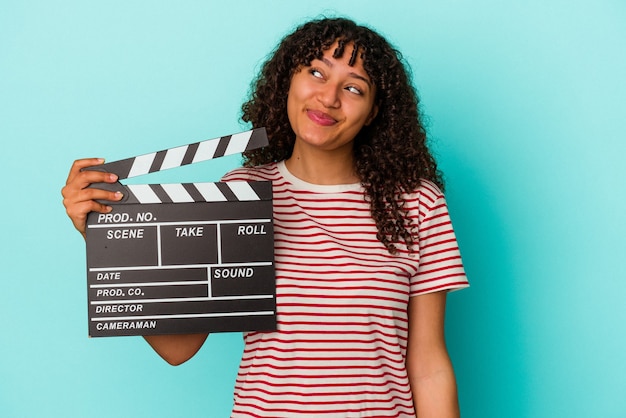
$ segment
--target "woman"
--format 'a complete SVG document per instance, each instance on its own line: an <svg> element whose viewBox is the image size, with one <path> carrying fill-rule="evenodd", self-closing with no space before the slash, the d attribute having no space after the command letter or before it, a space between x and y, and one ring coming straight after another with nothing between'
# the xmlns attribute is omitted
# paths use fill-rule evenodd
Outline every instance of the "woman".
<svg viewBox="0 0 626 418"><path fill-rule="evenodd" d="M226 175L223 180L269 180L273 182L278 331L274 332L253 332L245 334L245 347L236 384L233 417L455 417L459 415L455 378L444 340L444 319L446 291L468 286L442 192L442 180L426 144L426 134L420 122L418 102L399 54L376 32L345 19L325 19L308 22L283 39L260 72L249 101L243 105L243 121L267 129L270 145L244 154L245 166ZM102 160L88 159L75 162L63 191L65 208L77 229L83 234L88 211L108 212L112 209L94 200L120 200L119 194L84 187L91 183L116 181L114 174L79 170ZM180 364L193 356L205 341L207 334L148 336L147 341L170 364Z"/></svg>

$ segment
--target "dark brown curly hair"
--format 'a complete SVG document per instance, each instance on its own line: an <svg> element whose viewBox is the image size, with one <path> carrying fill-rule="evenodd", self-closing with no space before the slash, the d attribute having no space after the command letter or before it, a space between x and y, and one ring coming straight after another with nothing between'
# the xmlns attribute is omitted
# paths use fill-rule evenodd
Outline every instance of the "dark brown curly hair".
<svg viewBox="0 0 626 418"><path fill-rule="evenodd" d="M366 192L366 197L378 230L377 237L392 254L398 253L395 244L403 240L411 252L414 241L413 225L405 207L405 194L415 191L422 179L430 180L443 189L443 179L427 146L427 135L422 123L418 105L419 101L400 53L375 31L344 18L323 18L305 23L283 39L264 64L252 86L249 100L242 107L242 120L256 127L265 127L270 141L268 146L244 153L244 166L251 167L289 159L293 150L295 139L287 114L287 97L292 75L303 66L309 66L313 59L318 59L338 40L338 46L332 55L339 59L343 54L345 45L354 44L350 65L356 61L356 53L360 53L364 69L376 87L375 103L378 107L378 114L370 124L362 128L354 142L355 169Z"/></svg>

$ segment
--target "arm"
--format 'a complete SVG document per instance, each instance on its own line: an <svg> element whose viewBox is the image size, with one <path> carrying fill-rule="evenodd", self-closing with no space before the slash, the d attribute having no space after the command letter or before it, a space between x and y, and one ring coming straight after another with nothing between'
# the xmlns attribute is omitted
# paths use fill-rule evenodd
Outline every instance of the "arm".
<svg viewBox="0 0 626 418"><path fill-rule="evenodd" d="M453 368L446 347L444 333L444 325L446 292L442 291L411 297L409 304L409 332L406 365L414 401L417 417L422 418L456 418L460 416L455 378Z"/></svg>
<svg viewBox="0 0 626 418"><path fill-rule="evenodd" d="M202 346L209 334L177 334L175 335L163 335L145 336L144 338L157 353L167 362L171 365L177 366L185 362L195 355Z"/></svg>
<svg viewBox="0 0 626 418"><path fill-rule="evenodd" d="M119 201L123 196L119 193L88 187L91 183L114 183L118 180L116 174L97 171L81 171L82 168L102 164L105 160L93 158L76 160L72 166L65 185L62 189L63 204L75 228L85 237L86 225L86 219L89 212L109 213L113 209L109 206L99 203L95 200ZM178 365L190 359L200 348L209 334L183 334L179 335L163 335L144 337L159 355L169 363L173 365Z"/></svg>

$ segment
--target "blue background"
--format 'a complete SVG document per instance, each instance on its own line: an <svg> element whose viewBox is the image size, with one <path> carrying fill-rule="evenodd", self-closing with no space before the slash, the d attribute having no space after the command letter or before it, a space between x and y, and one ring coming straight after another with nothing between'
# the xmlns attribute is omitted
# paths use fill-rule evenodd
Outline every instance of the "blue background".
<svg viewBox="0 0 626 418"><path fill-rule="evenodd" d="M456 369L464 418L626 417L625 213L626 4L623 0L437 1L404 1L322 0L315 2L265 1L85 1L0 1L0 172L2 177L0 307L0 417L228 417L241 345L241 334L212 334L199 355L178 368L167 366L140 337L87 338L84 242L63 212L60 191L73 159L94 155L114 160L244 130L238 119L240 105L261 62L281 37L304 19L321 15L346 15L376 28L403 52L414 72L414 82L421 95L434 148L448 181L447 195L472 288L449 295L447 324L448 344ZM236 156L141 178L137 182L214 181L240 161Z"/></svg>

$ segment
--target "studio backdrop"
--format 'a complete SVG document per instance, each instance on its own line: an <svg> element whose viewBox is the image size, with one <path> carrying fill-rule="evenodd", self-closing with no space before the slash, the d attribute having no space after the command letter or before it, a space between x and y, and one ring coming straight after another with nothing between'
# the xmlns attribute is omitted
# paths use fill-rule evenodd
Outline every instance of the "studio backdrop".
<svg viewBox="0 0 626 418"><path fill-rule="evenodd" d="M626 4L623 0L439 1L401 1L325 0L309 3L286 1L152 1L4 0L0 5L0 167L2 175L0 309L0 417L228 417L242 344L242 333L214 333L195 357L180 367L169 366L139 337L88 337L88 302L85 242L65 215L60 192L74 159L97 156L112 161L247 130L239 118L253 78L277 42L298 24L317 16L346 16L379 30L403 53L420 96L432 146L446 179L446 194L471 287L448 295L446 338L456 371L462 414L465 418L626 417L626 315L625 218L626 140ZM134 183L213 182L242 162L239 153L225 157L153 174Z"/></svg>

